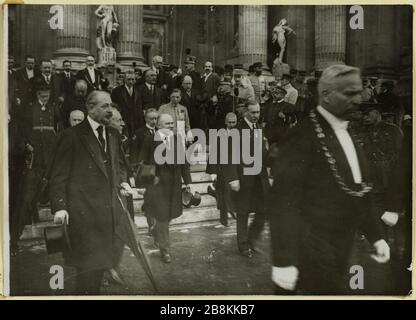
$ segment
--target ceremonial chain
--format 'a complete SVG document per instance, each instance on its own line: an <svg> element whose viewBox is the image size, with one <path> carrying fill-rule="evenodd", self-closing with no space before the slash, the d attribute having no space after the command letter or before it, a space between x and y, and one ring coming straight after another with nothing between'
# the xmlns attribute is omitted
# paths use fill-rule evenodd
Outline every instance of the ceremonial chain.
<svg viewBox="0 0 416 320"><path fill-rule="evenodd" d="M337 164L335 159L329 150L324 140L325 136L321 127L319 123L315 112L311 109L309 116L314 126L314 129L317 135L318 140L326 158L333 175L337 183L341 189L349 195L357 197L362 197L369 193L373 188L371 183L361 182L361 191L355 191L348 187L344 181L344 179L339 175L338 168Z"/></svg>

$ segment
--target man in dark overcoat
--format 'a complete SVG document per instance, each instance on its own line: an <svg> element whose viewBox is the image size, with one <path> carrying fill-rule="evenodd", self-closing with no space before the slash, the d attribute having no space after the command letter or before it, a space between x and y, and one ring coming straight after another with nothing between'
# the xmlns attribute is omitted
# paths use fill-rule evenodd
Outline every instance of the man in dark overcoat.
<svg viewBox="0 0 416 320"><path fill-rule="evenodd" d="M153 185L148 187L146 191L147 196L146 209L146 214L150 215L156 219L154 232L155 242L159 247L161 255L162 261L166 263L171 263L169 232L169 224L171 220L176 218L183 214L182 195L182 179L186 188L190 190L189 184L192 182L188 163L182 164L176 160L159 165L161 154L165 154L168 159L170 154L178 155L178 152L185 152L184 146L181 138L173 134L173 118L168 114L160 114L158 121L158 130L153 140L149 139L145 141L146 144L150 143L151 147L144 145L142 150L148 150L152 154L142 155L143 158L152 159L153 163L156 167L156 176ZM162 149L162 153L157 151Z"/></svg>
<svg viewBox="0 0 416 320"><path fill-rule="evenodd" d="M235 210L235 207L231 197L231 190L229 184L225 181L224 172L225 168L231 164L230 153L228 155L228 159L229 163L221 164L221 147L219 143L217 143L216 152L216 156L214 160L210 158L207 165L206 172L208 175L209 173L212 181L213 179L215 186L215 194L217 202L217 207L220 211L220 221L223 226L228 226L228 213L230 212L232 215ZM237 124L237 115L231 112L225 116L225 128L228 139L229 138L228 142L232 141L231 140L231 131ZM215 163L211 163L214 161L215 160Z"/></svg>
<svg viewBox="0 0 416 320"><path fill-rule="evenodd" d="M225 168L224 172L225 180L229 185L234 194L234 203L236 204L237 220L237 240L238 248L241 254L246 257L251 258L255 249L255 241L259 238L265 222L265 197L270 187L266 168L263 164L263 155L266 151L265 141L261 130L257 123L260 116L260 106L256 101L250 101L247 106L247 112L243 118L237 126L240 134L240 160L238 164L234 164ZM253 158L254 162L250 163L245 162L249 153L245 150L245 145L250 147L250 155L254 154ZM249 214L253 212L255 213L254 220L248 229L248 224ZM256 166L259 169L254 172L248 172L250 168L255 169ZM256 153L255 148L259 148ZM236 147L231 145L232 148Z"/></svg>
<svg viewBox="0 0 416 320"><path fill-rule="evenodd" d="M50 192L51 210L54 215L55 223L60 223L67 219L70 244L73 249L68 252L64 253L65 263L70 266L77 268L77 294L99 294L104 271L112 268L119 259L123 248L123 244L116 232L121 213L117 193L120 189L121 195L126 195L127 184L125 167L122 157L120 135L114 128L106 127L109 123L112 116L110 95L102 91L94 91L89 94L86 102L88 113L87 118L80 124L65 130L58 141L55 158L51 169L50 180Z"/></svg>
<svg viewBox="0 0 416 320"><path fill-rule="evenodd" d="M349 270L348 260L355 233L359 227L374 247L373 257L378 263L388 262L390 255L389 246L383 238L381 225L373 209L371 201L371 177L369 167L364 153L353 140L348 130L348 121L356 114L356 110L361 102L362 87L359 69L343 65L333 65L324 70L318 84L319 98L320 105L288 135L287 140L281 147L273 164L272 173L274 181L270 194L269 210L272 244L272 278L278 294L292 294L297 291L306 294L343 294L347 288L344 284L344 273Z"/></svg>

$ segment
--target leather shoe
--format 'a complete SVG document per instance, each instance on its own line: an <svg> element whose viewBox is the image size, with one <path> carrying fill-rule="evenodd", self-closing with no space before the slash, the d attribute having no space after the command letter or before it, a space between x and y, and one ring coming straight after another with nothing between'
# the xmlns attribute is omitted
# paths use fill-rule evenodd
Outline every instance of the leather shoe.
<svg viewBox="0 0 416 320"><path fill-rule="evenodd" d="M119 275L117 271L113 268L109 270L108 271L108 276L107 278L109 282L117 283L118 284L122 286L126 285Z"/></svg>
<svg viewBox="0 0 416 320"><path fill-rule="evenodd" d="M253 252L251 248L243 250L242 251L241 249L240 254L248 258L252 258L253 256Z"/></svg>
<svg viewBox="0 0 416 320"><path fill-rule="evenodd" d="M171 255L167 252L163 252L161 253L162 261L165 263L171 263Z"/></svg>

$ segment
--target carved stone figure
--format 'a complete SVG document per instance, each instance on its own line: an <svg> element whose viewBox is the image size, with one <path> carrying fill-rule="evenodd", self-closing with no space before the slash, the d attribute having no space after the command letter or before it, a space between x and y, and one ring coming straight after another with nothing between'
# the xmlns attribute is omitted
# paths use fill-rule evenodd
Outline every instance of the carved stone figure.
<svg viewBox="0 0 416 320"><path fill-rule="evenodd" d="M286 48L286 36L292 33L296 35L295 31L291 28L288 25L288 21L284 18L279 21L279 23L274 27L273 31L272 42L274 44L278 44L280 48L280 50L277 55L278 61L283 64L283 59Z"/></svg>
<svg viewBox="0 0 416 320"><path fill-rule="evenodd" d="M95 14L100 20L97 35L97 48L113 47L113 40L118 30L119 25L117 17L113 7L113 5L100 5L96 11L95 10Z"/></svg>

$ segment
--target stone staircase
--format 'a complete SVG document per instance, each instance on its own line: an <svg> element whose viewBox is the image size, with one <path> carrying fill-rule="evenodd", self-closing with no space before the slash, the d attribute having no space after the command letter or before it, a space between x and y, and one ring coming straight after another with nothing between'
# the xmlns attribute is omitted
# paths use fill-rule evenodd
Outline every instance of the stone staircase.
<svg viewBox="0 0 416 320"><path fill-rule="evenodd" d="M201 202L199 206L183 209L183 215L176 219L172 220L171 224L174 225L190 223L210 221L219 219L219 214L217 211L215 198L207 194L207 186L212 183L210 176L205 173L207 156L206 152L199 152L194 159L196 163L191 165L191 176L193 181L191 186L192 192L198 191L201 195ZM53 216L50 211L50 207L41 207L39 211L40 222L26 226L20 239L23 240L27 240L43 238L43 231L45 227L53 225ZM146 219L141 209L143 202L143 197L136 192L133 196L134 201L135 219L135 223L139 229L147 228L147 224Z"/></svg>

